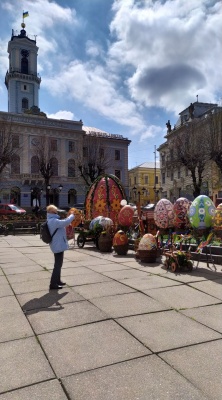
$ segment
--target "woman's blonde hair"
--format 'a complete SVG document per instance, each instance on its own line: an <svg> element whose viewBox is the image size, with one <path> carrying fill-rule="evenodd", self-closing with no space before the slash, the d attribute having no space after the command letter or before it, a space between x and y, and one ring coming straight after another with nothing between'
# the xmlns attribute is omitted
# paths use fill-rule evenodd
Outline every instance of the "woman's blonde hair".
<svg viewBox="0 0 222 400"><path fill-rule="evenodd" d="M47 213L57 213L58 210L56 206L54 205L49 205L48 207L47 205L46 211L47 209Z"/></svg>

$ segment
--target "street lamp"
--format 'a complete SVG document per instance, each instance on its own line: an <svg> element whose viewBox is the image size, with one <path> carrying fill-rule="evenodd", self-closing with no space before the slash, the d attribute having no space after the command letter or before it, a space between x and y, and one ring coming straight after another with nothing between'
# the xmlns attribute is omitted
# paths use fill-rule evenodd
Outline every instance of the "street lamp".
<svg viewBox="0 0 222 400"><path fill-rule="evenodd" d="M62 191L63 187L63 185L61 183L58 188L60 192Z"/></svg>
<svg viewBox="0 0 222 400"><path fill-rule="evenodd" d="M140 203L141 196L141 192L142 190L142 196L144 196L145 191L146 193L146 189L147 188L143 187L140 192L140 190L137 191L137 187L136 189L135 185L132 189L132 190L134 194L134 196L135 200L138 194L138 202Z"/></svg>
<svg viewBox="0 0 222 400"><path fill-rule="evenodd" d="M162 192L163 188L161 187L157 188L155 185L153 188L155 195L155 205L157 203L157 199L158 199L159 192Z"/></svg>

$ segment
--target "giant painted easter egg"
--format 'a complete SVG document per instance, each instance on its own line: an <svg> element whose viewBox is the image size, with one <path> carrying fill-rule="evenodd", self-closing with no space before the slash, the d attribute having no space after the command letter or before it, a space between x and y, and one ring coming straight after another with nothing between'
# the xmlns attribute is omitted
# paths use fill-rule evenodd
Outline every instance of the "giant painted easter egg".
<svg viewBox="0 0 222 400"><path fill-rule="evenodd" d="M162 199L160 200L159 200L155 207L154 214L154 219L156 224L159 228L164 229L170 228L174 226L174 217L173 204L167 199Z"/></svg>
<svg viewBox="0 0 222 400"><path fill-rule="evenodd" d="M128 226L128 227L132 225L134 214L134 209L129 205L125 205L120 211L118 215L118 221L120 225L124 226Z"/></svg>
<svg viewBox="0 0 222 400"><path fill-rule="evenodd" d="M215 214L212 219L213 230L216 236L221 237L222 237L222 203L220 203L217 207L215 211Z"/></svg>
<svg viewBox="0 0 222 400"><path fill-rule="evenodd" d="M141 239L139 243L138 249L141 250L155 250L157 247L156 239L152 234L148 233L149 234L145 234Z"/></svg>
<svg viewBox="0 0 222 400"><path fill-rule="evenodd" d="M188 212L188 216L190 223L192 227L193 228L202 230L203 229L210 228L212 225L212 219L215 214L216 207L212 201L208 196L204 195L200 195L192 202Z"/></svg>
<svg viewBox="0 0 222 400"><path fill-rule="evenodd" d="M82 221L82 217L81 213L78 209L74 208L71 208L68 212L67 216L68 215L73 214L75 215L75 219L73 220L71 224L73 228L77 227L81 222Z"/></svg>
<svg viewBox="0 0 222 400"><path fill-rule="evenodd" d="M91 220L98 216L109 217L114 223L118 223L118 215L120 211L121 207L121 201L126 198L125 191L121 182L116 176L112 175L105 175L97 178L90 187L86 197L85 205L86 211L86 219Z"/></svg>
<svg viewBox="0 0 222 400"><path fill-rule="evenodd" d="M113 246L120 246L124 245L128 243L128 238L124 231L120 230L116 232L113 238Z"/></svg>
<svg viewBox="0 0 222 400"><path fill-rule="evenodd" d="M113 221L109 218L107 217L99 216L95 218L90 222L89 229L92 230L96 227L99 226L101 226L105 231L113 225Z"/></svg>
<svg viewBox="0 0 222 400"><path fill-rule="evenodd" d="M188 220L188 212L190 205L190 201L187 199L183 197L180 197L180 198L176 200L173 206L174 216L174 224L175 228L180 229L186 229L188 225L189 221Z"/></svg>

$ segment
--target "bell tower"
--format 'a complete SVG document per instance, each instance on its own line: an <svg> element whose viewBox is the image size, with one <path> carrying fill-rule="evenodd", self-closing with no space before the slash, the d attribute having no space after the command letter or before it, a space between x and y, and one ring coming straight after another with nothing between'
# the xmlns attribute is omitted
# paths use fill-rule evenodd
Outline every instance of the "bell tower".
<svg viewBox="0 0 222 400"><path fill-rule="evenodd" d="M9 63L9 68L5 77L5 82L8 92L8 112L21 114L33 107L39 107L39 91L41 79L37 73L37 56L38 48L36 45L36 41L29 38L26 34L24 21L21 25L22 29L19 35L15 35L13 29L11 39L8 43Z"/></svg>

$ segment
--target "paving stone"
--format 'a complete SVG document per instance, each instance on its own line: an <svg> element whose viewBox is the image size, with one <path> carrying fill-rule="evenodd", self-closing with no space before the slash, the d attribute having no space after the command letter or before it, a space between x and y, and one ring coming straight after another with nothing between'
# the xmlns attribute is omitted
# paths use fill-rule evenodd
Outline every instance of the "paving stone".
<svg viewBox="0 0 222 400"><path fill-rule="evenodd" d="M33 281L25 282L12 283L11 285L15 293L18 294L34 292L37 292L43 289L45 290L49 289L50 279L50 274L48 279L41 279Z"/></svg>
<svg viewBox="0 0 222 400"><path fill-rule="evenodd" d="M87 301L82 301L80 302L71 303L65 304L60 306L60 308L53 307L45 309L41 309L38 313L28 312L26 314L28 319L36 334L39 334L52 331L89 323L102 320L107 319L107 315L96 307Z"/></svg>
<svg viewBox="0 0 222 400"><path fill-rule="evenodd" d="M221 369L222 363L221 359L222 349L222 340L218 340L211 342L202 344L161 354L160 356L169 364L193 384L202 391L206 398L213 400L218 400L222 398L222 388Z"/></svg>
<svg viewBox="0 0 222 400"><path fill-rule="evenodd" d="M21 339L4 343L0 343L0 377L1 375L0 384L0 393L33 384L45 380L56 378L40 346L35 338L27 338L25 339Z"/></svg>
<svg viewBox="0 0 222 400"><path fill-rule="evenodd" d="M25 337L33 336L33 332L18 303L16 299L12 296L8 296L0 298L0 342L8 341Z"/></svg>
<svg viewBox="0 0 222 400"><path fill-rule="evenodd" d="M14 283L26 282L27 284L31 281L36 281L39 279L46 279L50 280L51 275L50 275L48 271L40 270L42 271L32 272L28 272L27 270L27 273L10 275L9 274L8 279L11 284Z"/></svg>
<svg viewBox="0 0 222 400"><path fill-rule="evenodd" d="M80 326L46 334L40 335L39 339L49 358L50 362L58 377L61 377L111 364L146 355L151 352L147 349L117 324L113 321L104 321L102 322L94 323L87 325Z"/></svg>
<svg viewBox="0 0 222 400"><path fill-rule="evenodd" d="M121 264L115 263L110 263L110 262L106 264L92 265L91 264L87 267L94 271L104 273L102 272L109 271L115 271L125 269L126 271L126 269L130 270L130 268Z"/></svg>
<svg viewBox="0 0 222 400"><path fill-rule="evenodd" d="M79 286L75 286L75 291L84 297L84 298L89 299L118 294L135 292L135 290L120 283L112 281L108 281L110 282L104 282Z"/></svg>
<svg viewBox="0 0 222 400"><path fill-rule="evenodd" d="M222 279L216 279L218 280L208 281L189 284L193 287L219 299L222 300Z"/></svg>
<svg viewBox="0 0 222 400"><path fill-rule="evenodd" d="M175 286L163 288L158 288L154 290L144 290L144 293L146 293L150 296L158 301L164 303L162 304L168 305L176 309L190 308L202 306L219 303L220 301L213 297L209 295L196 290L186 285L180 286Z"/></svg>
<svg viewBox="0 0 222 400"><path fill-rule="evenodd" d="M3 400L47 400L51 399L56 400L67 400L67 397L64 392L59 381L54 379L50 381L37 384L20 389L0 395L0 399Z"/></svg>
<svg viewBox="0 0 222 400"><path fill-rule="evenodd" d="M29 264L25 266L16 266L4 268L4 272L6 276L10 275L19 274L24 274L28 272L34 272L43 271L43 268L40 266L34 263L32 264L33 265Z"/></svg>
<svg viewBox="0 0 222 400"><path fill-rule="evenodd" d="M148 289L164 287L178 285L182 284L181 283L168 279L163 278L160 276L156 276L148 274L145 276L147 277L139 278L124 279L124 284L136 289L143 291L147 290Z"/></svg>
<svg viewBox="0 0 222 400"><path fill-rule="evenodd" d="M205 400L207 399L200 390L196 388L188 381L162 361L156 355L152 355L133 360L87 372L82 373L77 376L72 376L62 379L62 381L69 396L70 400L84 400L88 399L93 400L150 400L179 400L183 399L196 400Z"/></svg>
<svg viewBox="0 0 222 400"><path fill-rule="evenodd" d="M3 297L13 295L13 292L10 286L8 285L10 284L0 284L0 298Z"/></svg>
<svg viewBox="0 0 222 400"><path fill-rule="evenodd" d="M72 286L84 285L89 284L95 283L102 282L110 281L110 278L106 277L101 274L94 272L91 271L91 273L72 276L66 276L66 279L67 285Z"/></svg>
<svg viewBox="0 0 222 400"><path fill-rule="evenodd" d="M91 299L91 302L104 311L108 315L113 318L121 317L152 312L163 310L166 310L166 307L162 304L161 304L149 297L141 293L127 293L129 294L124 294Z"/></svg>
<svg viewBox="0 0 222 400"><path fill-rule="evenodd" d="M5 276L3 275L1 275L0 278L0 285L4 285L9 283L8 282Z"/></svg>
<svg viewBox="0 0 222 400"><path fill-rule="evenodd" d="M189 310L181 311L184 315L186 315L199 322L221 333L222 333L222 317L221 319L222 311L222 304L217 304L219 305L214 305L210 306L195 308Z"/></svg>
<svg viewBox="0 0 222 400"><path fill-rule="evenodd" d="M92 270L86 267L80 266L82 267L78 267L66 268L67 269L62 268L62 276L70 276L88 274L92 274Z"/></svg>
<svg viewBox="0 0 222 400"><path fill-rule="evenodd" d="M103 272L104 275L109 277L115 280L123 280L133 278L137 278L146 279L149 274L145 272L135 269L131 268L133 269L128 269L117 271L115 271Z"/></svg>
<svg viewBox="0 0 222 400"><path fill-rule="evenodd" d="M33 313L38 312L39 309L45 308L49 308L54 307L59 309L61 304L71 303L77 301L81 301L85 299L77 293L71 288L64 287L62 290L57 291L52 290L47 292L43 291L32 293L23 294L16 296L24 312L27 311L33 310Z"/></svg>
<svg viewBox="0 0 222 400"><path fill-rule="evenodd" d="M158 312L149 314L145 314L137 316L116 319L118 323L134 336L136 337L150 349L154 352L158 352L203 342L219 338L222 338L221 334L217 333L210 329L196 322L173 310L173 311Z"/></svg>

